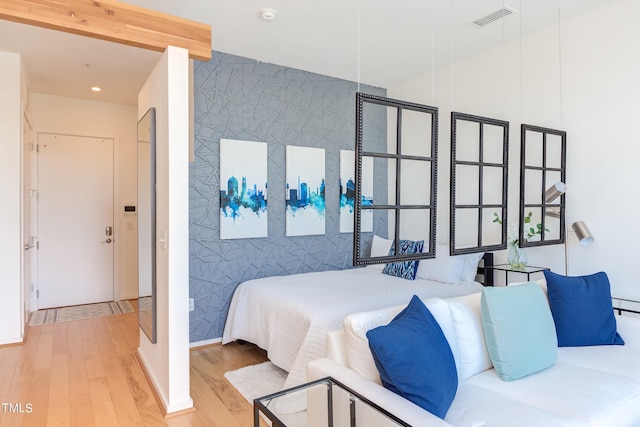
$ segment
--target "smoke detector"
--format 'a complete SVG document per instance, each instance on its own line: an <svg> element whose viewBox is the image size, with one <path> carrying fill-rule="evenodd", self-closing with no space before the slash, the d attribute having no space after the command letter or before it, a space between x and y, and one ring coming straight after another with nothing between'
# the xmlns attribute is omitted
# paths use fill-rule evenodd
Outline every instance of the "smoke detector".
<svg viewBox="0 0 640 427"><path fill-rule="evenodd" d="M269 8L265 8L260 11L260 16L266 21L273 21L277 15L277 11L273 9Z"/></svg>

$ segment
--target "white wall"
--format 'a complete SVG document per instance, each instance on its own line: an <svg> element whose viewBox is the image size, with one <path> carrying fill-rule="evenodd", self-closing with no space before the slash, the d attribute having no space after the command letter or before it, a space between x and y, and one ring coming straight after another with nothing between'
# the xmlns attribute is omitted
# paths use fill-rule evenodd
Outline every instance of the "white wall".
<svg viewBox="0 0 640 427"><path fill-rule="evenodd" d="M157 311L157 344L151 344L144 332L140 329L140 346L138 352L168 413L191 408L194 404L190 397L189 358L189 314L188 310L189 270L188 169L189 114L189 73L188 51L182 49L169 47L158 63L139 94L138 117L142 117L150 107L156 107L157 193L156 207L157 221L157 284L156 289Z"/></svg>
<svg viewBox="0 0 640 427"><path fill-rule="evenodd" d="M37 93L33 93L31 106L33 130L51 130L80 135L109 137L118 141L118 152L113 164L118 169L119 181L116 192L120 198L115 200L116 212L114 219L114 229L116 237L116 257L115 261L117 269L116 284L120 299L137 298L137 216L123 216L123 205L136 205L137 191L137 167L136 156L137 108L133 106L76 99Z"/></svg>
<svg viewBox="0 0 640 427"><path fill-rule="evenodd" d="M636 122L640 112L637 96L640 91L640 57L637 52L640 29L635 19L640 15L640 1L622 0L561 23L560 30L555 26L498 48L458 62L454 66L436 70L433 83L431 74L388 88L389 97L434 105L440 108L438 213L438 242L448 242L449 213L450 115L451 110L510 121L509 217L513 219L518 216L519 186L520 126L522 122L567 131L567 224L584 219L597 240L589 247L580 246L571 232L568 237L568 273L572 275L585 274L603 270L610 276L613 296L640 300L640 287L635 286L635 269L627 254L633 253L635 241L640 232L635 229L635 216L640 204L635 195L635 183L640 181L640 169L636 165L640 132ZM530 264L548 266L557 272L565 273L564 245L527 249ZM506 254L498 253L498 261L504 261Z"/></svg>
<svg viewBox="0 0 640 427"><path fill-rule="evenodd" d="M0 345L22 341L23 329L21 322L22 303L21 280L21 201L21 95L23 83L21 79L21 58L18 54L0 52L0 123L0 202L2 207L0 214Z"/></svg>
<svg viewBox="0 0 640 427"><path fill-rule="evenodd" d="M640 129L638 125L640 84L640 57L638 53L640 2L633 0L623 0L566 23L563 27L563 82L565 103L564 118L570 139L567 160L568 182L572 192L567 198L569 222L580 219L586 222L596 240L590 247L581 247L570 235L569 244L569 268L571 274L581 274L599 270L607 271L612 284L612 293L617 297L640 300L640 288L637 284L637 274L633 260L640 231L636 225L640 206L640 200L637 196L640 179L640 168L637 163L640 152Z"/></svg>

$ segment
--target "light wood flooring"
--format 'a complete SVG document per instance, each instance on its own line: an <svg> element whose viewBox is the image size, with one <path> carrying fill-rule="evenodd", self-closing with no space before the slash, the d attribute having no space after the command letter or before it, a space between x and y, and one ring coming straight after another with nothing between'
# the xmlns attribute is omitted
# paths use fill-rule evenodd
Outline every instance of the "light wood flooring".
<svg viewBox="0 0 640 427"><path fill-rule="evenodd" d="M175 426L220 427L253 426L252 408L223 377L223 372L266 361L266 353L252 345L217 345L191 350L191 394L196 411L163 418L161 409L135 355L139 339L137 312L48 325L29 327L26 344L0 347L0 426L64 426L90 427L95 426Z"/></svg>

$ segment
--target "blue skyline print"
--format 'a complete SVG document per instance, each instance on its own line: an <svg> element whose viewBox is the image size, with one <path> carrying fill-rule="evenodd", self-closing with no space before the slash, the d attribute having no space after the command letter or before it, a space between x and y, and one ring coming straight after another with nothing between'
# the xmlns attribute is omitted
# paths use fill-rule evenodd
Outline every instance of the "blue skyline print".
<svg viewBox="0 0 640 427"><path fill-rule="evenodd" d="M340 190L340 233L354 232L355 187L355 153L351 150L340 150L340 180L339 184ZM373 206L373 158L369 157L363 157L362 162L362 206ZM363 210L361 216L361 232L369 232L373 231L373 210Z"/></svg>
<svg viewBox="0 0 640 427"><path fill-rule="evenodd" d="M220 144L220 239L227 239L267 237L268 222L267 217L267 144L262 142L221 139Z"/></svg>
<svg viewBox="0 0 640 427"><path fill-rule="evenodd" d="M286 149L286 187L285 191L286 215L286 236L319 235L325 234L325 150L320 148L301 147L288 145Z"/></svg>

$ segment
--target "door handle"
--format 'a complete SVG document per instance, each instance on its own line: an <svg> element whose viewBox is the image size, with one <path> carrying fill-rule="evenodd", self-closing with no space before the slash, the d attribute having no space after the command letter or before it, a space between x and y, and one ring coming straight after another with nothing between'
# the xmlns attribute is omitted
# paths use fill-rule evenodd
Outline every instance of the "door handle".
<svg viewBox="0 0 640 427"><path fill-rule="evenodd" d="M104 241L100 243L108 243L106 244L112 243L112 239L110 238L109 238Z"/></svg>
<svg viewBox="0 0 640 427"><path fill-rule="evenodd" d="M36 245L33 245L28 243L24 245L24 250L26 251L34 247Z"/></svg>

